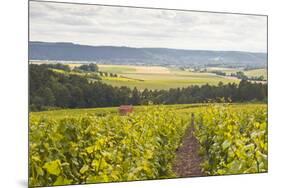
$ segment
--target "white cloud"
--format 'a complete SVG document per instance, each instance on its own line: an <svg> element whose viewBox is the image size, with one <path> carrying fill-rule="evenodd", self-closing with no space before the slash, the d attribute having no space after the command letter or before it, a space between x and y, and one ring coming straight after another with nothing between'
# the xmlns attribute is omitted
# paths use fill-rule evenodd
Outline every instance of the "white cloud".
<svg viewBox="0 0 281 188"><path fill-rule="evenodd" d="M167 48L190 49L225 50L247 51L266 52L267 33L266 28L266 16L260 16L229 14L198 12L134 8L71 4L40 2L34 2L30 1L30 40L35 41L64 42L72 42L80 44L97 45L129 46L134 47L162 47Z"/></svg>

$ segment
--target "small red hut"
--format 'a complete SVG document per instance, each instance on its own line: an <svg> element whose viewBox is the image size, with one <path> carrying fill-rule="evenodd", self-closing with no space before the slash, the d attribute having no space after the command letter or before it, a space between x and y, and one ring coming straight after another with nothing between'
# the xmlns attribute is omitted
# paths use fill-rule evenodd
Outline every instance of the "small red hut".
<svg viewBox="0 0 281 188"><path fill-rule="evenodd" d="M131 105L121 105L118 110L119 110L119 114L122 115L126 115L132 112L133 112L133 106Z"/></svg>

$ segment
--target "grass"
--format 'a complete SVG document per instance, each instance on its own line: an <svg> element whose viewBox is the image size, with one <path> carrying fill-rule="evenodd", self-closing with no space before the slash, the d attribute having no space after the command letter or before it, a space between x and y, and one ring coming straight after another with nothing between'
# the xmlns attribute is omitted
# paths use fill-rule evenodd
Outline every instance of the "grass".
<svg viewBox="0 0 281 188"><path fill-rule="evenodd" d="M32 112L30 114L30 119L34 120L38 120L42 118L51 119L57 120L65 118L79 118L85 116L95 115L100 116L104 116L108 114L118 114L118 107L107 107L103 108L92 108L74 109L52 110L54 111ZM185 104L165 105L161 105L162 107L170 109L176 110L180 113L186 113L195 112L193 113L199 112L203 112L205 109L209 104L205 103L200 103L196 104ZM244 110L251 110L255 109L259 107L263 107L266 108L267 106L266 104L262 104L242 103L235 103L230 105L230 107L237 111ZM141 112L145 110L149 110L149 108L153 108L159 105L151 105L149 106L134 106L134 112L137 112L135 113Z"/></svg>
<svg viewBox="0 0 281 188"><path fill-rule="evenodd" d="M154 90L157 89L166 89L182 87L187 87L191 85L203 85L207 83L211 85L216 85L220 82L227 83L238 83L239 79L235 79L216 75L212 73L204 73L194 72L187 70L182 70L174 68L170 68L157 66L150 66L152 67L144 66L120 65L99 65L100 71L108 72L117 74L124 77L129 79L109 78L103 77L102 82L115 86L126 86L132 88L136 87L141 90L145 89L145 88Z"/></svg>
<svg viewBox="0 0 281 188"><path fill-rule="evenodd" d="M133 66L119 65L98 65L99 69L99 71L103 72L107 72L112 73L119 74L127 72L135 72L136 70Z"/></svg>
<svg viewBox="0 0 281 188"><path fill-rule="evenodd" d="M192 79L186 80L180 79L176 79L173 77L169 78L168 76L166 79L160 80L157 79L140 81L132 80L128 81L114 80L115 79L110 80L106 79L102 81L105 83L108 84L115 86L126 86L132 88L136 87L141 90L144 90L145 88L153 90L157 89L158 90L163 89L178 88L187 87L193 85L203 85L207 83L211 85L217 85L220 81L224 83L228 83L232 82L239 83L235 80L233 80L222 78L209 78L205 79L201 78L197 79Z"/></svg>
<svg viewBox="0 0 281 188"><path fill-rule="evenodd" d="M241 81L235 77L225 76L220 76L210 72L216 70L224 72L228 75L235 73L239 71L243 71L242 69L228 68L216 67L212 67L208 68L206 73L194 72L191 70L183 70L176 68L171 68L159 66L146 66L124 65L99 65L99 71L104 72L116 74L119 76L117 77L108 77L102 76L102 82L110 85L119 87L126 86L132 89L136 87L140 90L144 90L145 88L153 90L157 89L158 90L163 89L178 88L187 87L193 85L203 85L205 84L216 85L220 82L225 84L230 83L238 83ZM247 76L259 76L263 75L266 79L266 69L256 69L254 70L244 71ZM61 70L52 70L64 74L73 74L81 76L85 76L85 73L81 73L73 72L67 73ZM73 67L78 65L76 64L70 64Z"/></svg>
<svg viewBox="0 0 281 188"><path fill-rule="evenodd" d="M218 67L211 67L207 68L208 73L209 72L214 71L220 71L226 73L228 76L232 74L230 73L235 73L241 71L243 71L243 69L235 68Z"/></svg>
<svg viewBox="0 0 281 188"><path fill-rule="evenodd" d="M245 75L250 77L254 77L263 76L267 81L267 70L265 69L253 69L255 70L251 70L245 71Z"/></svg>
<svg viewBox="0 0 281 188"><path fill-rule="evenodd" d="M236 68L232 68L216 67L211 67L207 68L208 73L209 72L214 71L221 71L227 74L228 75L232 74L230 73L235 73L239 71L240 71L244 72L246 76L250 77L254 77L263 76L266 80L267 78L267 70L266 68L256 69L244 71L243 69Z"/></svg>

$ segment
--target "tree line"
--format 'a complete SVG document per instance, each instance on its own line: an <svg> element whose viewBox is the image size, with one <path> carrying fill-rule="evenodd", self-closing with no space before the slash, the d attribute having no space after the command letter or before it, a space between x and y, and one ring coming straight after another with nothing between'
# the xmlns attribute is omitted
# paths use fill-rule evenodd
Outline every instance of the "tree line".
<svg viewBox="0 0 281 188"><path fill-rule="evenodd" d="M246 76L244 72L240 71L239 72L233 73L232 72L230 76L234 77L238 77L236 78L246 80L261 81L265 81L265 80L264 76L260 75L262 76L254 76L250 77Z"/></svg>
<svg viewBox="0 0 281 188"><path fill-rule="evenodd" d="M94 72L98 72L98 66L96 64L92 63L89 64L81 65L74 68L74 71L78 71L82 70L83 71Z"/></svg>
<svg viewBox="0 0 281 188"><path fill-rule="evenodd" d="M97 81L92 82L85 78L78 75L70 75L57 73L51 70L47 66L41 65L31 64L29 68L30 77L29 81L30 89L30 111L40 111L55 108L81 108L118 106L124 104L141 105L153 103L154 104L176 104L199 103L206 102L210 100L217 102L221 101L221 98L234 102L259 101L267 101L267 84L253 83L243 80L238 84L232 83L226 84L220 83L216 86L214 86L207 84L200 86L195 85L183 88L174 88L167 90L148 90L150 89L138 90L137 88L131 89L125 86L120 87L116 87Z"/></svg>

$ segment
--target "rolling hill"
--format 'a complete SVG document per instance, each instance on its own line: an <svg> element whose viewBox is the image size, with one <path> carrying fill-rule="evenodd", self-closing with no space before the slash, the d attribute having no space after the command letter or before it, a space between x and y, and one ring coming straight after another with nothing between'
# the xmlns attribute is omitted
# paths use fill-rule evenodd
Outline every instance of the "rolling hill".
<svg viewBox="0 0 281 188"><path fill-rule="evenodd" d="M240 67L266 67L267 61L267 53L258 53L235 51L219 51L197 50L167 49L169 48L134 48L128 47L106 46L90 46L71 43L63 43L59 42L57 43L37 42L29 42L29 60L46 60L69 61L96 61L100 63L119 64L151 65L172 66L194 66L198 67L207 65L211 66Z"/></svg>

